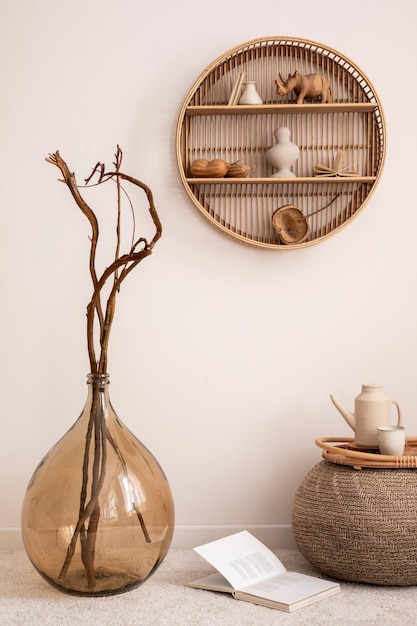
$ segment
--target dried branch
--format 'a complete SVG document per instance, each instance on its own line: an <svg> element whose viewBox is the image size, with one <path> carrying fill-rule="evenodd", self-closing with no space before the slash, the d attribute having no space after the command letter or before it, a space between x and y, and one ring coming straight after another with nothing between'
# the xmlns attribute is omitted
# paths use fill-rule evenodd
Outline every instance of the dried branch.
<svg viewBox="0 0 417 626"><path fill-rule="evenodd" d="M104 163L98 162L94 167L91 175L85 180L86 184L90 183L94 175L98 174L98 185L113 179L117 186L117 215L115 259L99 278L95 267L96 255L99 237L99 226L97 218L94 212L81 195L74 175L70 170L58 151L46 158L47 162L57 166L63 174L63 182L68 186L75 201L90 223L92 229L90 255L90 272L94 289L91 300L87 307L87 341L91 373L106 373L109 338L115 311L116 297L122 282L138 263L151 254L154 246L162 234L162 226L156 210L151 189L141 181L120 171L122 160L122 151L118 145L114 164L115 170L106 173ZM149 206L149 211L155 227L155 233L150 243L142 236L135 241L133 236L131 250L125 254L120 254L121 234L120 229L121 207L121 180L126 181L142 189L146 194ZM104 312L101 300L102 290L107 281L113 276L113 285L109 294ZM96 313L99 321L100 329L99 335L100 353L98 359L94 341L94 326Z"/></svg>
<svg viewBox="0 0 417 626"><path fill-rule="evenodd" d="M63 175L63 181L68 187L76 203L87 218L91 226L89 268L93 286L93 293L87 307L87 344L91 373L107 374L108 349L110 334L115 313L117 295L122 283L134 268L145 258L151 254L162 233L162 226L155 207L151 189L139 180L121 172L122 151L117 145L113 170L107 173L103 163L97 162L89 177L85 179L85 185L89 187L94 176L99 177L94 186L110 181L115 182L117 191L116 240L114 258L110 265L99 275L96 268L96 258L99 239L99 223L95 213L82 196L74 174L70 170L58 151L48 156L46 161L58 167ZM125 463L107 429L104 417L100 409L99 396L97 391L93 386L93 395L85 441L78 518L59 577L64 578L70 565L79 539L81 547L81 558L86 571L88 587L95 588L96 578L94 565L97 530L100 520L99 496L103 485L106 471L107 449L107 441L113 447L125 471ZM150 213L156 232L150 241L143 237L135 237L135 212L129 197L121 185L121 181L126 181L140 188L146 193ZM122 191L126 195L133 217L133 225L130 248L127 253L121 254L121 231ZM135 510L146 540L151 541L142 515L135 503ZM112 283L108 293L105 307L102 301L102 291L106 284L112 278ZM99 325L99 333L94 332L96 319ZM94 345L98 341L98 349Z"/></svg>
<svg viewBox="0 0 417 626"><path fill-rule="evenodd" d="M68 187L75 201L90 223L92 229L89 266L94 289L98 282L95 265L96 255L99 237L99 225L95 214L80 194L74 173L71 173L67 165L60 155L58 150L54 154L50 154L46 161L58 167L63 175L63 181ZM95 358L94 336L87 333L88 352L90 361L91 372L95 371L96 356ZM100 325L103 326L103 314L100 299L98 298L95 303L97 313Z"/></svg>

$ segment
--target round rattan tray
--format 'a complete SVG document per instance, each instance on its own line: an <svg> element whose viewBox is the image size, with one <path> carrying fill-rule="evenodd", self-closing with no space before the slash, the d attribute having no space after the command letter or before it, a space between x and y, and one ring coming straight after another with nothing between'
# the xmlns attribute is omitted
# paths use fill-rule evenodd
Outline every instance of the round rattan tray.
<svg viewBox="0 0 417 626"><path fill-rule="evenodd" d="M380 454L378 450L370 451L360 451L353 448L354 438L337 438L323 437L316 440L316 445L323 449L322 455L324 459L333 463L352 467L356 469L367 468L383 468L408 469L417 468L417 437L410 437L406 439L406 444L403 456L393 456Z"/></svg>

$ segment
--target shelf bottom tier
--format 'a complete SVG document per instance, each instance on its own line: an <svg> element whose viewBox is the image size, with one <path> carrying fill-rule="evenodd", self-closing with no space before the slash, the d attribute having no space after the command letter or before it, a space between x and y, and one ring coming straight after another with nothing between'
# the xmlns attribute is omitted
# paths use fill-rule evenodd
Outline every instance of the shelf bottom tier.
<svg viewBox="0 0 417 626"><path fill-rule="evenodd" d="M359 182L355 180L341 179L336 183L333 178L328 184L322 180L318 182L291 182L275 185L269 182L252 184L247 181L243 183L238 182L228 185L223 184L203 183L189 187L188 191L194 202L207 218L224 231L236 238L246 242L265 247L297 247L310 245L328 237L348 223L363 207L376 181ZM285 244L273 226L272 217L275 211L287 205L295 206L300 210L308 226L308 235L302 243Z"/></svg>

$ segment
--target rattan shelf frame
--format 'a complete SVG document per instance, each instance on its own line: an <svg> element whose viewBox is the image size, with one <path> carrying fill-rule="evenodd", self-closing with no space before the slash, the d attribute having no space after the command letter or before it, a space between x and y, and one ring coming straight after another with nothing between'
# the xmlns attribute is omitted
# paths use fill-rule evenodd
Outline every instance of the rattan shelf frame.
<svg viewBox="0 0 417 626"><path fill-rule="evenodd" d="M178 118L176 133L176 153L181 180L192 202L210 222L227 234L245 243L266 248L282 249L303 248L328 238L350 223L361 211L371 196L379 180L385 159L386 145L385 120L380 102L370 81L356 65L336 51L315 42L291 38L263 38L248 42L229 51L217 59L200 75L185 99ZM280 72L285 75L296 69L306 74L315 71L326 74L333 88L334 102L329 104L314 103L296 104L292 95L276 97L274 80ZM281 179L271 177L273 172L265 157L266 151L275 143L273 133L277 126L289 126L293 141L300 147L300 156L293 168L296 177ZM271 224L273 211L286 204L299 206L309 225L309 236L300 244L283 244ZM221 158L229 162L244 160L255 170L246 178L195 178L190 175L190 164L197 158L213 159ZM242 72L257 82L263 105L229 105L228 100L236 78ZM358 172L358 176L314 176L314 166L320 162L330 167L333 159L341 151L349 168Z"/></svg>

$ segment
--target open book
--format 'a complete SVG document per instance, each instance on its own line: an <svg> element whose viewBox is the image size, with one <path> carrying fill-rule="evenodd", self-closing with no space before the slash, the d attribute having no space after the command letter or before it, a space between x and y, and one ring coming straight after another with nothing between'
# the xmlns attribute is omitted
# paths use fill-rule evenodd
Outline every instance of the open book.
<svg viewBox="0 0 417 626"><path fill-rule="evenodd" d="M243 531L227 537L196 547L195 551L203 557L218 570L218 572L186 584L190 587L214 591L231 593L235 598L288 612L293 611L341 591L338 583L307 575L288 571L274 553L247 531Z"/></svg>

